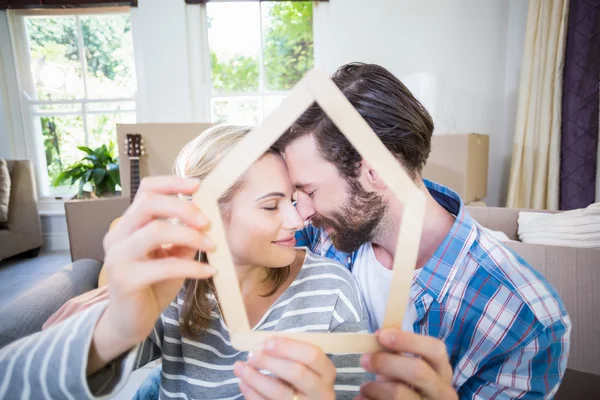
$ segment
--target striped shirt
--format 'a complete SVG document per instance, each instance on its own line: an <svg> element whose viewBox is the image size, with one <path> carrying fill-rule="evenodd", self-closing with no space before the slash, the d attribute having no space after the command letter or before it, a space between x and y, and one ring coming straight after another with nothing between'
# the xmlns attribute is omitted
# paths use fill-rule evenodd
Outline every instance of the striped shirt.
<svg viewBox="0 0 600 400"><path fill-rule="evenodd" d="M47 330L20 340L0 350L0 398L55 398L82 399L115 394L122 388L131 372L152 360L162 357L160 399L233 399L242 398L233 369L234 362L247 360L247 353L235 350L231 344L228 330L216 306L207 329L192 341L182 337L180 332L181 310L185 294L182 290L161 316L147 339L91 377L86 379L85 373L89 348L95 324L106 307L108 302L100 303ZM368 318L355 282L350 273L340 264L307 251L304 264L290 286L272 305L253 330L299 332L368 332ZM360 384L370 377L359 365L359 354L330 355L337 369L335 387L337 398L353 398L357 395Z"/></svg>
<svg viewBox="0 0 600 400"><path fill-rule="evenodd" d="M425 185L436 201L456 217L449 233L432 257L413 279L410 296L417 311L417 318L413 326L414 332L438 338L445 343L453 370L453 384L461 399L548 399L554 397L566 369L570 343L571 323L564 305L553 286L523 259L488 234L470 215L457 194L444 186L424 179ZM359 252L350 254L337 251L325 231L309 226L296 234L298 244L309 247L313 252L341 262L351 271ZM364 296L377 296L377 293L363 293Z"/></svg>

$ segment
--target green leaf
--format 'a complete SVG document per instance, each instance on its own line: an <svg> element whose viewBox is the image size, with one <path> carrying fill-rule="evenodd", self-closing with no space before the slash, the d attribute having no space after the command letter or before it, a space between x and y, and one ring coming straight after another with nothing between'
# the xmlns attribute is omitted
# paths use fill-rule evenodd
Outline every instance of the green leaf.
<svg viewBox="0 0 600 400"><path fill-rule="evenodd" d="M85 160L89 160L93 164L96 166L100 166L102 165L101 161L97 155L95 154L91 154L93 155L88 155L83 158Z"/></svg>
<svg viewBox="0 0 600 400"><path fill-rule="evenodd" d="M94 151L88 147L86 146L77 146L78 149L85 152L90 155L93 155L94 153Z"/></svg>
<svg viewBox="0 0 600 400"><path fill-rule="evenodd" d="M81 198L83 195L83 187L86 182L83 180L81 180L79 184L78 195Z"/></svg>
<svg viewBox="0 0 600 400"><path fill-rule="evenodd" d="M92 179L95 186L99 186L103 180L104 180L107 175L107 171L105 169L99 168L94 168L92 171Z"/></svg>
<svg viewBox="0 0 600 400"><path fill-rule="evenodd" d="M120 181L119 164L117 163L112 163L108 165L107 169L108 175L116 187L117 184L120 185Z"/></svg>

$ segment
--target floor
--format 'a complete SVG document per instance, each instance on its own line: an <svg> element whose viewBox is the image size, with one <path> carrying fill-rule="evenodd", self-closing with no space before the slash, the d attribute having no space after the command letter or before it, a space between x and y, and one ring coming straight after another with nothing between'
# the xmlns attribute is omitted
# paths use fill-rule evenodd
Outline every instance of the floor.
<svg viewBox="0 0 600 400"><path fill-rule="evenodd" d="M0 309L22 294L26 292L42 281L70 263L71 259L69 251L56 251L54 252L42 251L37 257L33 258L15 257L0 261ZM153 362L132 373L129 378L125 387L112 399L119 400L130 400L146 377L150 370L155 367L156 362Z"/></svg>

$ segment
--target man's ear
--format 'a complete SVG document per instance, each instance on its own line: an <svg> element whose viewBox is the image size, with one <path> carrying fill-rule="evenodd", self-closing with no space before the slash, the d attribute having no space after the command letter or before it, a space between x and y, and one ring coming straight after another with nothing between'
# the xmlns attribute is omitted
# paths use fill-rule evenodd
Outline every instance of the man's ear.
<svg viewBox="0 0 600 400"><path fill-rule="evenodd" d="M373 167L367 160L363 159L361 162L361 166L363 174L369 184L376 189L381 190L385 189L386 185L382 177Z"/></svg>

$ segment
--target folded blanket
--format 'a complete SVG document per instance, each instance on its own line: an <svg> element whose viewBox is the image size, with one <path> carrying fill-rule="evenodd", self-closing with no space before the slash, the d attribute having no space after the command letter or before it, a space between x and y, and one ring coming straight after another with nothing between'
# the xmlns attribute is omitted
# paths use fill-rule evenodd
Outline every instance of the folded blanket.
<svg viewBox="0 0 600 400"><path fill-rule="evenodd" d="M594 203L586 208L568 211L555 214L523 211L519 212L518 223L518 231L519 239L524 243L528 243L574 247L600 247L600 203Z"/></svg>

